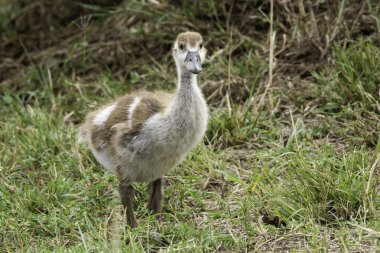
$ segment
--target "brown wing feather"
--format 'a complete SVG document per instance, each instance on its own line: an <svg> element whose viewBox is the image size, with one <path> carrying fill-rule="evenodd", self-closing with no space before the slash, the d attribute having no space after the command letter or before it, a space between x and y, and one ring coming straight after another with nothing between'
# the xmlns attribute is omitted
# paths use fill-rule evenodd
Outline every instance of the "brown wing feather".
<svg viewBox="0 0 380 253"><path fill-rule="evenodd" d="M144 122L156 113L163 112L173 98L173 94L161 92L150 92L142 91L123 96L116 100L116 106L104 124L100 126L92 125L88 130L90 135L90 139L94 147L99 150L104 148L112 141L116 131L122 131L124 138L123 140L119 140L122 144L126 145L131 136L137 134ZM130 104L131 105L136 97L140 97L140 102L133 111L132 120L132 128L128 127L129 113ZM87 120L91 122L98 111L98 110L93 113L90 113Z"/></svg>

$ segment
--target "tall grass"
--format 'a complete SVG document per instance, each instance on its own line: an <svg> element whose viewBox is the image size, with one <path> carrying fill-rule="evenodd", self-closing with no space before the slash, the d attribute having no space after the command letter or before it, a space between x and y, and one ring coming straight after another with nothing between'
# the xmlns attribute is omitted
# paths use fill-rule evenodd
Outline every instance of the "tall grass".
<svg viewBox="0 0 380 253"><path fill-rule="evenodd" d="M321 75L315 75L323 84L325 86L324 93L327 99L331 97L335 101L340 104L359 103L366 108L372 110L376 109L379 110L380 92L380 52L379 48L369 41L362 39L356 42L352 42L343 47L339 46L334 46L334 68L327 67ZM327 94L331 92L334 95Z"/></svg>

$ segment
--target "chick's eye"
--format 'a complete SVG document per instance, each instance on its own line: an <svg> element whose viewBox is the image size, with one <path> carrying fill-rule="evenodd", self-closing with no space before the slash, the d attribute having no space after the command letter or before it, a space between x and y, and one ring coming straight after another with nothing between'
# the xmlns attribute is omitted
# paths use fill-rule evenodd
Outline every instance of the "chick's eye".
<svg viewBox="0 0 380 253"><path fill-rule="evenodd" d="M184 50L184 44L179 44L179 48L181 52L182 51Z"/></svg>
<svg viewBox="0 0 380 253"><path fill-rule="evenodd" d="M200 50L201 49L203 48L203 44L201 43L199 46Z"/></svg>

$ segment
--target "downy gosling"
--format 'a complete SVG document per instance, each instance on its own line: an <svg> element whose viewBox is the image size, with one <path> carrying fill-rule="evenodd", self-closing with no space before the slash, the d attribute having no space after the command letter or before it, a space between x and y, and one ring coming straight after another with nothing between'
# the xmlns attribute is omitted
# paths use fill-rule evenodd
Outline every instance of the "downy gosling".
<svg viewBox="0 0 380 253"><path fill-rule="evenodd" d="M176 64L178 79L177 89L173 93L140 91L123 96L111 102L88 114L84 124L79 128L78 142L86 144L90 149L98 162L109 171L116 175L119 180L119 193L130 227L137 227L137 222L133 210L134 191L131 182L149 182L149 194L147 207L155 213L162 213L164 194L163 190L164 180L163 176L182 161L187 153L201 141L205 133L209 117L207 104L197 83L197 74L202 71L202 63L205 58L206 52L201 34L194 32L186 32L178 35L174 43L172 54Z"/></svg>

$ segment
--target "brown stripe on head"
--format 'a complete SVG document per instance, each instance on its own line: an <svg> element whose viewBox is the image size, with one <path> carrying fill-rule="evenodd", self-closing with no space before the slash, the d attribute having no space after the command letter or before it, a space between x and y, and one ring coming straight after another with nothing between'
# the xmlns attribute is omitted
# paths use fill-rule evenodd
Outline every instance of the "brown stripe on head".
<svg viewBox="0 0 380 253"><path fill-rule="evenodd" d="M199 43L203 41L202 37L199 33L195 32L183 32L185 33L181 33L177 36L176 43L182 44L186 44L191 47L196 47L198 42Z"/></svg>

